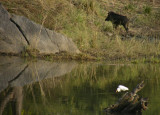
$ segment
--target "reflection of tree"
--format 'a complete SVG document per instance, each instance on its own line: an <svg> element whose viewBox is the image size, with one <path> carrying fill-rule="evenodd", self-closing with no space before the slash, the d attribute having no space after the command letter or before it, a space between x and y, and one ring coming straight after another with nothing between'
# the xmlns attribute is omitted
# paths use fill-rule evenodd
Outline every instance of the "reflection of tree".
<svg viewBox="0 0 160 115"><path fill-rule="evenodd" d="M22 106L23 96L23 91L22 93L23 89L22 87L15 86L17 87L13 87L11 90L10 89L8 93L6 93L5 97L1 103L0 104L0 115L2 115L5 108L8 102L9 103L11 100L12 102L12 106L13 114L16 115L21 115Z"/></svg>

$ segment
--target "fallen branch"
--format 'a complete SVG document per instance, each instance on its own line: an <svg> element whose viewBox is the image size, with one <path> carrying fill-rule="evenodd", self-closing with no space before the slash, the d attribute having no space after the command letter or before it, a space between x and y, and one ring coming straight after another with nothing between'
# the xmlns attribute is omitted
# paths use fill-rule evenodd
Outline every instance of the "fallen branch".
<svg viewBox="0 0 160 115"><path fill-rule="evenodd" d="M137 93L138 92L142 89L143 89L144 85L144 81L143 81L137 85L135 89L131 92L126 92L115 104L110 106L111 107L105 108L105 110L106 112L111 114L122 113L139 113L143 110L146 110L147 108L148 102L148 98L143 98L138 96Z"/></svg>

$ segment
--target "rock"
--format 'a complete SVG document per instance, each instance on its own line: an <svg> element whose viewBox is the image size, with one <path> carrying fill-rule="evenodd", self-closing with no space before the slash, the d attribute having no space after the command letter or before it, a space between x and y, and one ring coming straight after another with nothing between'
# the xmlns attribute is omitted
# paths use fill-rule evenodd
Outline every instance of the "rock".
<svg viewBox="0 0 160 115"><path fill-rule="evenodd" d="M18 16L13 14L11 15L6 11L0 3L0 53L2 53L9 54L7 53L19 54L24 51L25 51L26 48L37 51L39 55L48 55L63 52L73 53L75 54L80 53L80 52L72 40L60 34L48 29L43 27L43 26L32 21L23 16Z"/></svg>
<svg viewBox="0 0 160 115"><path fill-rule="evenodd" d="M80 52L76 46L71 39L69 39L66 37L60 34L55 32L48 29L46 29L46 30L48 34L51 39L51 40L55 45L56 43L58 47L60 52L65 52L69 51L71 53L75 53L73 52L79 53L80 53Z"/></svg>
<svg viewBox="0 0 160 115"><path fill-rule="evenodd" d="M37 24L33 22L26 18L27 17L13 15L11 19L15 22L14 23L18 25L22 31L27 40L29 44L31 49L36 49L38 50L40 54L52 54L50 53L54 54L58 52L59 52L58 46L56 44L52 43L52 42L47 33L45 28L42 27L42 25Z"/></svg>
<svg viewBox="0 0 160 115"><path fill-rule="evenodd" d="M0 53L7 53L7 54L9 53L18 54L25 49L23 48L27 46L27 43L24 38L20 31L18 30L15 24L10 21L10 14L5 10L1 4L0 5Z"/></svg>

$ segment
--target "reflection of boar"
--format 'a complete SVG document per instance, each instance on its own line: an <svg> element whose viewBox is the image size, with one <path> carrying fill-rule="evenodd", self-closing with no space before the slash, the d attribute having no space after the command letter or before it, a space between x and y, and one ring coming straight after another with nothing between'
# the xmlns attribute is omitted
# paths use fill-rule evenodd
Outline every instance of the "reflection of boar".
<svg viewBox="0 0 160 115"><path fill-rule="evenodd" d="M113 12L109 12L107 18L106 17L105 21L111 21L116 29L118 25L123 25L126 31L128 32L129 19L125 16L117 14Z"/></svg>

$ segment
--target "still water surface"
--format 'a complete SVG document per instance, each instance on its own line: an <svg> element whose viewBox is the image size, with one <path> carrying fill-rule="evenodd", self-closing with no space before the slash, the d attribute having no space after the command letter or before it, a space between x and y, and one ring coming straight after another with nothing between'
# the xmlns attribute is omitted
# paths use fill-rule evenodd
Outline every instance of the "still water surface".
<svg viewBox="0 0 160 115"><path fill-rule="evenodd" d="M0 115L65 115L105 115L104 108L110 105L115 103L124 93L115 93L116 89L119 84L122 84L126 86L131 90L134 89L137 84L143 80L145 81L145 86L143 90L138 93L141 96L149 98L149 109L141 113L144 115L160 115L160 64L125 64L121 63L89 62L59 62L50 62L42 60L30 61L22 59L15 57L0 57Z"/></svg>

